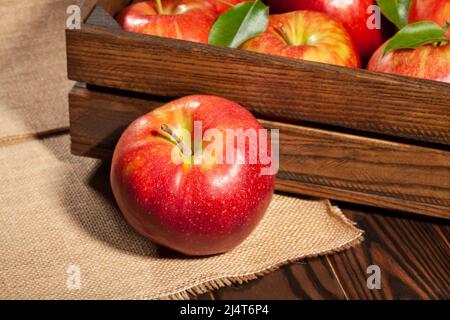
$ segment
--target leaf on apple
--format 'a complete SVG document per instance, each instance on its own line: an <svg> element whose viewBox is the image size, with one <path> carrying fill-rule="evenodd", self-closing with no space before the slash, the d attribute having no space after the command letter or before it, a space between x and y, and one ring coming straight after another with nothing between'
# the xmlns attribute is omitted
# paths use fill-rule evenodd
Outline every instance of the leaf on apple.
<svg viewBox="0 0 450 320"><path fill-rule="evenodd" d="M258 0L251 2L244 2L234 6L219 17L214 24L209 34L209 44L225 47L236 48L246 41L264 32L267 28L269 21L269 8L260 1Z"/></svg>
<svg viewBox="0 0 450 320"><path fill-rule="evenodd" d="M449 41L450 39L446 38L446 30L442 28L434 22L426 21L422 21L407 25L404 27L391 38L385 47L383 55L385 55L394 50L401 49L414 49L426 44L442 42L443 41Z"/></svg>
<svg viewBox="0 0 450 320"><path fill-rule="evenodd" d="M396 25L398 29L402 29L406 25L408 24L409 11L412 1L410 0L376 0L377 3L381 11L386 18Z"/></svg>

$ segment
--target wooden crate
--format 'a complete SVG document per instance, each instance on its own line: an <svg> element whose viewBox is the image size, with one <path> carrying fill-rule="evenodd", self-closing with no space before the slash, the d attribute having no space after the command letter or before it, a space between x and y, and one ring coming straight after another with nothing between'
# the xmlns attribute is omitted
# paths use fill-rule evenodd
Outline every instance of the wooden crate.
<svg viewBox="0 0 450 320"><path fill-rule="evenodd" d="M130 2L125 0L103 0L88 15L80 30L66 30L68 77L79 82L69 95L71 141L73 154L109 159L121 133L132 120L174 98L194 94L213 94L236 101L254 113L266 128L280 128L280 171L277 177L277 190L408 211L432 216L450 218L450 84L383 74L244 51L126 32L122 31L112 16Z"/></svg>

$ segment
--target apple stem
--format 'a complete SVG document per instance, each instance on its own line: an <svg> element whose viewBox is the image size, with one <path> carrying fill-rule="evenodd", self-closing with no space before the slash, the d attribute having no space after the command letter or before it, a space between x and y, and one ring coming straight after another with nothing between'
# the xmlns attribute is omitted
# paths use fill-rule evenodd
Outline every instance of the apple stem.
<svg viewBox="0 0 450 320"><path fill-rule="evenodd" d="M230 7L234 7L235 5L223 0L216 0L217 2L230 6Z"/></svg>
<svg viewBox="0 0 450 320"><path fill-rule="evenodd" d="M444 40L436 41L431 44L435 47L439 47L442 46L446 43L450 42L450 39L446 39Z"/></svg>
<svg viewBox="0 0 450 320"><path fill-rule="evenodd" d="M168 134L176 143L179 148L182 152L183 154L188 155L189 151L187 149L186 151L186 146L182 140L182 139L179 138L167 124L162 124L161 126L161 130Z"/></svg>
<svg viewBox="0 0 450 320"><path fill-rule="evenodd" d="M158 14L164 14L164 12L161 0L156 0L156 2Z"/></svg>
<svg viewBox="0 0 450 320"><path fill-rule="evenodd" d="M289 39L288 34L283 24L281 23L280 22L278 26L280 30L283 37L283 38L288 45L293 45L293 44Z"/></svg>

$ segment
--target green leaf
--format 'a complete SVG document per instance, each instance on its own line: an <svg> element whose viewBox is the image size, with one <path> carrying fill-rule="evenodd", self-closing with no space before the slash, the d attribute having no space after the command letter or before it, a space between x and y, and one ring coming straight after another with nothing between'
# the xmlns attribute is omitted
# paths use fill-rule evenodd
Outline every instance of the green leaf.
<svg viewBox="0 0 450 320"><path fill-rule="evenodd" d="M260 1L251 2L244 2L236 5L218 17L209 34L209 44L225 47L236 48L246 41L264 32L268 26L269 20L269 8Z"/></svg>
<svg viewBox="0 0 450 320"><path fill-rule="evenodd" d="M396 25L398 29L402 29L408 22L409 11L412 0L377 0L377 3L383 15Z"/></svg>
<svg viewBox="0 0 450 320"><path fill-rule="evenodd" d="M385 55L394 50L411 48L411 49L419 47L426 44L443 41L449 41L449 39L445 37L446 31L434 22L425 21L421 21L411 24L407 25L398 32L390 39L385 48L383 55Z"/></svg>

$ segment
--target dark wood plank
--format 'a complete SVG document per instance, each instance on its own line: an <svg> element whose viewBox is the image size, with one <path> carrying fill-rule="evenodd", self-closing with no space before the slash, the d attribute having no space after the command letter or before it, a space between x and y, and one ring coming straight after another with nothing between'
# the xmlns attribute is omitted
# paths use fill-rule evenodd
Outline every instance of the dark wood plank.
<svg viewBox="0 0 450 320"><path fill-rule="evenodd" d="M443 240L448 244L450 248L449 242L450 244L450 226L448 225L441 225L436 227L437 228L439 233L442 236Z"/></svg>
<svg viewBox="0 0 450 320"><path fill-rule="evenodd" d="M209 292L193 297L192 300L216 300L213 293L212 292Z"/></svg>
<svg viewBox="0 0 450 320"><path fill-rule="evenodd" d="M164 104L165 100L159 100L155 97L151 99L136 98L124 96L116 96L106 93L102 93L79 87L74 87L69 95L69 102L70 106L69 111L71 124L70 131L72 146L72 152L75 154L106 159L110 159L116 143L127 126L136 118Z"/></svg>
<svg viewBox="0 0 450 320"><path fill-rule="evenodd" d="M247 107L261 118L271 120L276 119L288 122L308 121L419 140L450 144L450 85L445 83L381 74L360 70L266 55L249 52L145 35L112 30L107 28L86 25L80 30L67 30L68 75L70 79L98 85L164 96L183 96L191 94L212 94L232 99Z"/></svg>
<svg viewBox="0 0 450 320"><path fill-rule="evenodd" d="M284 191L300 194L306 194L378 206L450 217L448 210L450 206L450 152L348 135L322 130L270 122L262 120L261 123L267 128L280 128L280 167L278 189Z"/></svg>
<svg viewBox="0 0 450 320"><path fill-rule="evenodd" d="M436 229L441 227L448 228L448 221L436 220L415 219L386 211L362 207L349 206L349 209L343 209L344 213L358 224L366 232L363 244L344 252L328 257L349 299L450 299L450 294L449 280L450 276L450 248ZM381 270L381 290L368 290L366 283L368 275L366 272L368 265L378 265Z"/></svg>
<svg viewBox="0 0 450 320"><path fill-rule="evenodd" d="M322 258L308 259L305 261L291 264L273 272L261 278L242 285L224 288L214 293L215 298L223 300L236 300L245 299L264 300L271 299L276 300L280 299L287 300L307 300L311 299L318 300L325 300L345 299L345 296L326 259Z"/></svg>
<svg viewBox="0 0 450 320"><path fill-rule="evenodd" d="M449 217L450 195L450 152L366 138L304 127L266 121L261 121L266 128L280 128L280 169L277 182L277 189L297 194L304 194L378 206L406 210L434 216ZM129 123L139 116L165 103L153 97L131 97L108 93L103 93L81 88L74 88L70 95L70 112L72 152L76 154L104 158L110 158L115 145L120 135Z"/></svg>

